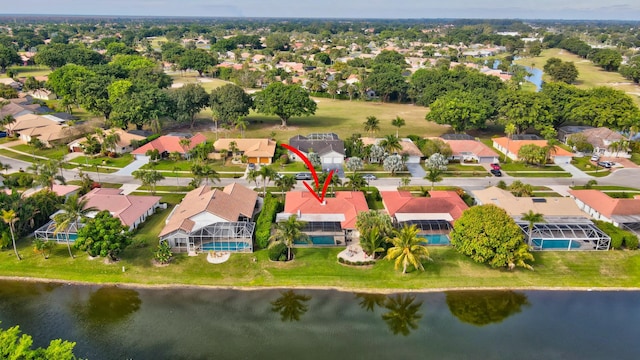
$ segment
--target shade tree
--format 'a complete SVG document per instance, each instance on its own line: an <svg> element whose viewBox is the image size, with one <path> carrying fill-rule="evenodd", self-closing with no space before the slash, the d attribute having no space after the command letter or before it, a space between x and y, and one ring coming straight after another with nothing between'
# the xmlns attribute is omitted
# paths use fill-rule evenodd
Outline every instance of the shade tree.
<svg viewBox="0 0 640 360"><path fill-rule="evenodd" d="M294 116L307 116L315 114L317 106L316 102L311 99L306 91L297 85L286 85L280 82L276 82L269 85L263 90L257 93L254 99L254 105L257 112L269 115L275 115L280 118L283 127L287 127L287 121Z"/></svg>

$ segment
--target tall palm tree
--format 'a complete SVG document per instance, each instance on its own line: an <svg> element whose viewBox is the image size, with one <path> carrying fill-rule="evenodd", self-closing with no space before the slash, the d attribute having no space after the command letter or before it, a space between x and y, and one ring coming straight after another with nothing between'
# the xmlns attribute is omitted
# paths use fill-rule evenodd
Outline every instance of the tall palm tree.
<svg viewBox="0 0 640 360"><path fill-rule="evenodd" d="M354 191L367 185L367 183L362 174L358 173L359 172L355 172L346 176L347 180L347 185L350 186L353 191Z"/></svg>
<svg viewBox="0 0 640 360"><path fill-rule="evenodd" d="M190 150L191 140L186 138L183 138L179 140L179 144L183 150L183 151L185 154L189 153Z"/></svg>
<svg viewBox="0 0 640 360"><path fill-rule="evenodd" d="M116 146L121 139L120 134L118 133L113 129L109 131L109 132L104 138L104 143L103 143L107 151L111 150L114 154L117 151Z"/></svg>
<svg viewBox="0 0 640 360"><path fill-rule="evenodd" d="M543 215L539 213L535 213L533 210L529 210L527 213L523 213L522 220L527 221L529 226L528 233L528 245L530 249L532 245L532 235L534 224L537 223L544 222L544 217Z"/></svg>
<svg viewBox="0 0 640 360"><path fill-rule="evenodd" d="M244 131L246 130L249 123L244 117L239 117L235 122L234 124L236 129L239 129L241 132L241 138L244 138Z"/></svg>
<svg viewBox="0 0 640 360"><path fill-rule="evenodd" d="M374 116L369 116L365 119L367 120L364 122L364 130L372 135L373 135L380 130L380 120L378 119Z"/></svg>
<svg viewBox="0 0 640 360"><path fill-rule="evenodd" d="M385 137L380 141L379 146L383 148L388 154L393 154L398 152L402 150L402 145L399 138L395 135L391 134L389 135L385 135Z"/></svg>
<svg viewBox="0 0 640 360"><path fill-rule="evenodd" d="M396 137L399 137L399 130L401 127L406 125L406 124L405 120L396 115L396 118L391 121L392 126L396 127L397 128L396 133Z"/></svg>
<svg viewBox="0 0 640 360"><path fill-rule="evenodd" d="M425 179L426 179L431 182L431 190L435 189L434 188L434 184L443 180L442 175L443 171L439 169L435 168L430 168L427 173L425 177Z"/></svg>
<svg viewBox="0 0 640 360"><path fill-rule="evenodd" d="M507 159L507 155L509 151L509 143L511 139L511 137L515 134L517 130L516 126L512 123L508 123L505 127L505 133L507 137L507 149L505 152L505 157L504 159L505 163Z"/></svg>
<svg viewBox="0 0 640 360"><path fill-rule="evenodd" d="M149 170L141 169L133 172L134 179L140 180L144 186L150 186L151 188L152 195L155 195L157 181L158 182L165 179L163 174L156 170Z"/></svg>
<svg viewBox="0 0 640 360"><path fill-rule="evenodd" d="M54 160L50 160L41 165L38 169L36 180L37 184L50 189L50 191L57 180L64 184L66 180L62 176L58 174L59 168L61 166L61 162Z"/></svg>
<svg viewBox="0 0 640 360"><path fill-rule="evenodd" d="M293 175L285 175L278 177L275 181L275 185L279 187L282 191L282 195L284 198L284 194L289 191L295 187L297 181Z"/></svg>
<svg viewBox="0 0 640 360"><path fill-rule="evenodd" d="M2 219L9 227L12 239L14 251L17 258L21 261L21 258L17 250L15 238L15 224L19 219L16 214L16 213L13 209L9 210L2 209L1 212Z"/></svg>
<svg viewBox="0 0 640 360"><path fill-rule="evenodd" d="M266 187L269 182L277 175L277 172L270 166L262 165L258 171L257 169L257 175L262 178L263 188L263 197L266 196Z"/></svg>
<svg viewBox="0 0 640 360"><path fill-rule="evenodd" d="M276 231L270 238L271 242L270 247L274 246L282 242L287 248L287 260L291 260L291 249L295 240L302 241L309 241L308 235L302 231L307 222L298 220L297 215L293 214L285 221L279 222L275 224Z"/></svg>
<svg viewBox="0 0 640 360"><path fill-rule="evenodd" d="M12 135L13 133L9 128L11 124L15 123L16 119L11 115L9 114L5 116L0 120L0 123L7 131L9 135Z"/></svg>
<svg viewBox="0 0 640 360"><path fill-rule="evenodd" d="M70 257L75 258L71 251L69 233L73 224L77 233L80 221L90 213L98 210L96 207L87 207L88 199L81 198L76 194L67 198L64 204L60 205L60 211L54 217L55 226L54 237L61 231L66 231L66 241Z"/></svg>
<svg viewBox="0 0 640 360"><path fill-rule="evenodd" d="M428 249L423 245L421 244L424 240L418 236L419 229L414 225L409 226L405 225L402 229L395 231L395 237L390 240L393 246L387 250L387 254L385 258L389 260L395 260L395 269L398 269L402 263L403 269L403 274L405 274L409 264L413 265L417 270L425 271L421 261L424 260L430 260Z"/></svg>

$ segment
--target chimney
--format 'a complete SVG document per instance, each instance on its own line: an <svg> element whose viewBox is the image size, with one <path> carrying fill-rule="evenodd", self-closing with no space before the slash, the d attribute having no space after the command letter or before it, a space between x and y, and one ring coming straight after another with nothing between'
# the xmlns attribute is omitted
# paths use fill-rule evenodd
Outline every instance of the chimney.
<svg viewBox="0 0 640 360"><path fill-rule="evenodd" d="M323 200L321 204L322 206L326 205L326 200Z"/></svg>

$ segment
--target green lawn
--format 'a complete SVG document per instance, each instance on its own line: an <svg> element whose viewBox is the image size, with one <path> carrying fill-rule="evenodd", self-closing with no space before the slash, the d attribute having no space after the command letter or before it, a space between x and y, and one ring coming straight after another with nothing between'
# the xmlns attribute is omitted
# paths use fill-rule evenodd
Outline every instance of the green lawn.
<svg viewBox="0 0 640 360"><path fill-rule="evenodd" d="M319 105L315 115L308 117L294 117L288 121L288 126L285 130L280 127L281 121L276 116L266 116L253 112L246 118L250 123L245 133L245 138L255 137L260 138L269 137L273 133L276 140L288 142L288 139L296 135L330 131L339 135L343 140L355 133L367 136L363 128L363 124L368 116L376 116L380 121L380 131L374 136L381 137L387 134L396 134L396 128L391 125L391 120L398 116L406 120L406 125L399 130L400 137L415 134L423 137L438 136L448 131L450 127L438 125L425 119L428 108L406 104L337 100L322 98L314 98ZM220 132L219 136L232 137L240 136L240 130L233 130L225 134ZM210 109L206 109L198 115L203 119L211 119ZM211 131L204 134L211 140L215 140L216 136Z"/></svg>
<svg viewBox="0 0 640 360"><path fill-rule="evenodd" d="M512 163L501 164L502 170L507 171L533 171L537 172L554 171L564 171L560 166L554 165L540 166L527 164L520 162L514 162Z"/></svg>
<svg viewBox="0 0 640 360"><path fill-rule="evenodd" d="M636 94L640 93L640 86L631 82L623 77L617 72L608 72L595 65L590 61L582 58L565 50L555 49L548 49L543 51L540 56L532 58L523 58L516 61L517 64L529 66L533 63L536 68L542 69L549 58L554 57L559 58L563 61L569 61L574 62L579 74L576 84L579 88L587 89L598 86L609 86L629 93L636 103L640 105L640 99ZM548 77L544 74L544 80L549 81Z"/></svg>
<svg viewBox="0 0 640 360"><path fill-rule="evenodd" d="M457 163L449 163L447 166L447 170L450 171L476 171L487 172L487 171L483 166L479 165L464 165Z"/></svg>
<svg viewBox="0 0 640 360"><path fill-rule="evenodd" d="M602 177L607 176L611 173L610 169L603 168L599 166L595 163L590 161L590 157L582 157L578 158L573 158L571 164L573 165L587 174L591 176L598 177Z"/></svg>
<svg viewBox="0 0 640 360"><path fill-rule="evenodd" d="M544 172L546 171L538 172L527 172L509 171L508 174L509 176L518 177L532 177L539 178L543 177L547 178L562 177L572 177L571 173L565 172L548 172L550 171Z"/></svg>
<svg viewBox="0 0 640 360"><path fill-rule="evenodd" d="M620 186L610 185L594 185L589 188L605 191L618 191L616 190L625 191L640 191L640 189L636 188ZM575 189L585 189L585 186L579 185L581 186L575 186L571 188Z"/></svg>
<svg viewBox="0 0 640 360"><path fill-rule="evenodd" d="M50 159L60 159L64 157L68 152L68 148L65 146L59 146L50 148L36 149L32 146L27 144L21 144L10 147L15 150L23 152L29 154L34 154L34 152L36 156L46 157Z"/></svg>
<svg viewBox="0 0 640 360"><path fill-rule="evenodd" d="M11 158L23 161L29 162L33 162L34 160L33 156L21 154L10 150L4 149L0 149L0 155Z"/></svg>
<svg viewBox="0 0 640 360"><path fill-rule="evenodd" d="M633 153L630 159L630 160L636 164L640 165L640 153Z"/></svg>
<svg viewBox="0 0 640 360"><path fill-rule="evenodd" d="M195 71L181 71L180 73L175 75L170 75L173 80L173 84L179 84L198 83L208 92L216 88L230 83L230 82L215 78L207 78L203 80L198 80L198 73Z"/></svg>
<svg viewBox="0 0 640 360"><path fill-rule="evenodd" d="M51 73L51 69L45 66L31 65L26 66L13 66L9 68L18 73L17 77L40 76L47 76Z"/></svg>
<svg viewBox="0 0 640 360"><path fill-rule="evenodd" d="M80 156L69 162L80 165L84 165L88 164L93 166L94 165L112 167L118 168L122 168L130 164L134 160L133 155L129 154L124 154L120 156L113 158L105 156L90 157L84 156Z"/></svg>

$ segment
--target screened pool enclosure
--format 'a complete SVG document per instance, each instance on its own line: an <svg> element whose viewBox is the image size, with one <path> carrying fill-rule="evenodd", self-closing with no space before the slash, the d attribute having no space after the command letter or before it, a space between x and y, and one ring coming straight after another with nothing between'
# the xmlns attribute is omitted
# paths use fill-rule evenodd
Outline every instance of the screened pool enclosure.
<svg viewBox="0 0 640 360"><path fill-rule="evenodd" d="M593 224L594 223L537 223L533 225L531 243L534 250L608 250L610 246L611 238ZM527 238L529 234L529 223L521 222L517 222Z"/></svg>

